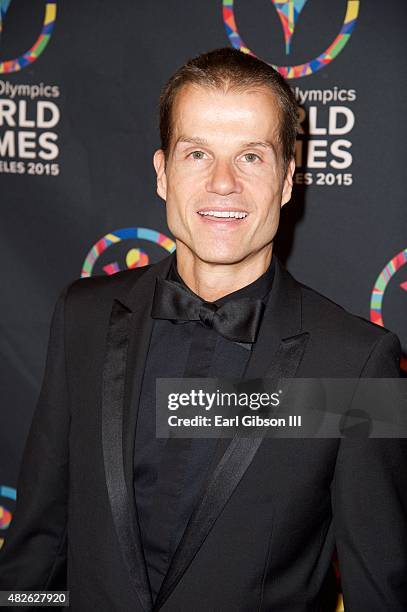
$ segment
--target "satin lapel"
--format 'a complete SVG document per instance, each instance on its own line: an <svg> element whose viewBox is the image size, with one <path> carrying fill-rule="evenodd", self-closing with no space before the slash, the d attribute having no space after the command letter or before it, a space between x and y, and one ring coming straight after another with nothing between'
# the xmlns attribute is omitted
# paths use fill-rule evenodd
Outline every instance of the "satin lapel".
<svg viewBox="0 0 407 612"><path fill-rule="evenodd" d="M266 429L253 431L250 435L240 429L231 442L220 438L217 450L217 457L222 456L208 479L203 493L191 516L180 543L174 555L154 606L154 611L160 609L171 594L197 553L224 507L250 465L264 437ZM301 296L299 286L277 260L272 292L264 314L260 337L252 354L244 378L268 377L272 388L276 388L281 378L294 378L302 358L309 336L307 332L299 333L301 329Z"/></svg>
<svg viewBox="0 0 407 612"><path fill-rule="evenodd" d="M171 264L172 256L169 256L143 273L137 280L126 295L114 300L108 328L103 374L102 403L102 444L106 479L113 519L121 551L132 582L143 609L149 612L152 608L152 598L143 551L134 495L133 471L135 431L139 399L145 363L148 351L153 322L150 316L150 310L157 276L165 277Z"/></svg>

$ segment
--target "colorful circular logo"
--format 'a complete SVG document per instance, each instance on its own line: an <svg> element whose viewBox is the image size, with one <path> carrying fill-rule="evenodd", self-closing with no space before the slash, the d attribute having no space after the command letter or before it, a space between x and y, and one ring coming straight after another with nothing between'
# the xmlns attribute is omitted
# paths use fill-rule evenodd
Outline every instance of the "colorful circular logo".
<svg viewBox="0 0 407 612"><path fill-rule="evenodd" d="M176 246L174 241L162 233L151 229L139 227L119 229L106 235L95 243L87 255L82 268L81 277L88 277L92 276L95 264L101 254L114 245L126 240L132 240L139 239L148 241L160 246L170 253L174 251ZM126 252L125 259L126 269L130 269L143 266L149 264L149 256L145 251L140 248L131 248ZM116 261L103 265L102 269L106 274L111 275L121 270L121 265Z"/></svg>
<svg viewBox="0 0 407 612"><path fill-rule="evenodd" d="M0 530L2 531L6 530L9 526L11 522L12 518L12 513L7 509L0 504ZM16 489L10 487L4 486L0 486L0 498L3 498L11 500L14 502L16 501ZM4 542L4 538L0 537L0 549Z"/></svg>
<svg viewBox="0 0 407 612"><path fill-rule="evenodd" d="M348 42L355 27L359 12L360 0L348 0L343 24L340 31L334 40L324 52L312 60L302 64L287 66L270 65L281 73L286 79L308 76L322 69L338 56ZM272 0L281 22L285 39L286 53L290 53L291 41L297 21L301 12L308 0ZM253 56L257 57L244 42L239 33L236 23L234 7L234 0L223 0L223 18L227 34L233 47Z"/></svg>
<svg viewBox="0 0 407 612"><path fill-rule="evenodd" d="M31 48L17 58L0 62L0 74L17 72L36 61L45 49L49 42L52 35L55 23L57 10L57 2L47 2L45 6L45 12L41 32L37 39ZM11 0L0 0L0 37L3 30L3 26L6 14L10 6Z"/></svg>
<svg viewBox="0 0 407 612"><path fill-rule="evenodd" d="M371 321L381 326L384 326L383 313L383 301L386 289L387 289L391 280L399 269L403 266L407 264L407 248L393 257L383 269L380 273L377 278L372 292L370 304L370 317ZM407 358L404 356L401 363L402 369L407 371ZM403 290L407 291L407 282L404 282L400 285Z"/></svg>

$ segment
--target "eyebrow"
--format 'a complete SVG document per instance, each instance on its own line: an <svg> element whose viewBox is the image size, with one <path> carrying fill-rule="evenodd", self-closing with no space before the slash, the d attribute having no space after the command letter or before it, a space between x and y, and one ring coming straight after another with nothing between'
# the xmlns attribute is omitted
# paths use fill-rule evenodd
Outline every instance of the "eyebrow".
<svg viewBox="0 0 407 612"><path fill-rule="evenodd" d="M175 147L179 143L187 143L200 145L205 146L209 146L209 142L205 139L200 137L191 137L181 136L176 140ZM271 149L275 153L275 146L272 142L268 141L253 141L249 142L244 142L240 143L240 146L245 148L259 146L267 149Z"/></svg>

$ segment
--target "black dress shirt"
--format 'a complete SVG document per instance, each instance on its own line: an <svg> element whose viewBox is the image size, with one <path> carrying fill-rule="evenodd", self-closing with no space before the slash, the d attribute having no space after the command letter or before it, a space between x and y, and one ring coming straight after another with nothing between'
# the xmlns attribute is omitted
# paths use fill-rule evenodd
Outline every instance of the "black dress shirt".
<svg viewBox="0 0 407 612"><path fill-rule="evenodd" d="M155 426L155 392L156 378L208 377L243 378L253 345L234 342L228 340L200 321L173 321L155 319L145 368L141 392L136 431L134 462L134 488L145 558L153 596L155 598L199 496L210 466L217 443L217 439L156 439ZM274 276L274 264L273 259L268 270L254 282L215 301L216 306L228 300L243 297L251 297L267 301ZM177 272L175 257L174 264L170 270L167 279L176 281L193 293L185 284Z"/></svg>

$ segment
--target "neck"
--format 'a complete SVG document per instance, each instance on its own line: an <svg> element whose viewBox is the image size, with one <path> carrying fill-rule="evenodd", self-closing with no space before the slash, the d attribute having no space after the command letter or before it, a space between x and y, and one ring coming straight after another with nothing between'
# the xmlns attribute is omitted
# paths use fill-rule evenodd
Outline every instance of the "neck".
<svg viewBox="0 0 407 612"><path fill-rule="evenodd" d="M211 302L242 288L257 280L269 267L272 257L272 244L268 244L260 251L238 262L229 264L207 262L201 259L182 243L176 240L176 257L178 273L187 286L204 300Z"/></svg>

